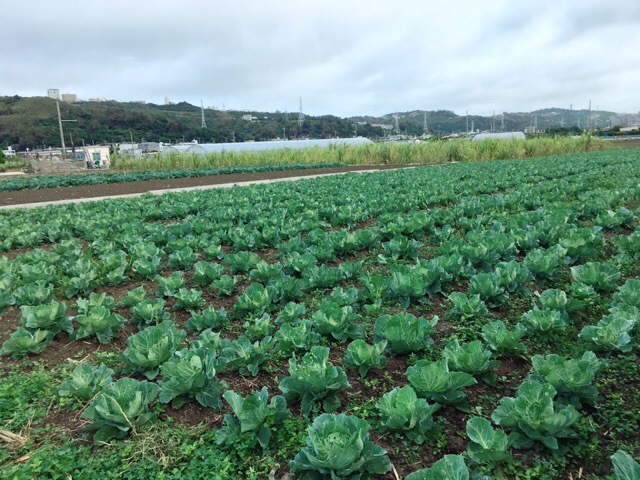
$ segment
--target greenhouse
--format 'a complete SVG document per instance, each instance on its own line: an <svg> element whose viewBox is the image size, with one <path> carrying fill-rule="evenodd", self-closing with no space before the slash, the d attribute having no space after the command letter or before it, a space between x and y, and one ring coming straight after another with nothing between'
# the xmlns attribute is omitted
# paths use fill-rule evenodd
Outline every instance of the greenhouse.
<svg viewBox="0 0 640 480"><path fill-rule="evenodd" d="M249 151L263 151L285 149L290 149L294 150L317 147L322 148L339 145L352 146L358 146L374 143L370 140L363 137L357 137L353 138L320 139L298 140L285 140L253 142L232 143L186 144L165 147L162 154L181 153L200 155L205 155L211 153Z"/></svg>

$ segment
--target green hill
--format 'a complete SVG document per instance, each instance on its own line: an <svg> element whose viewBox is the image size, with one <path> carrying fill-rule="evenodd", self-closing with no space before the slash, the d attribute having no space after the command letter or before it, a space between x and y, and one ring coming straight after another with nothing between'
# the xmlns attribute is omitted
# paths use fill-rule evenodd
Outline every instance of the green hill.
<svg viewBox="0 0 640 480"><path fill-rule="evenodd" d="M184 102L172 105L143 104L135 102L96 102L60 103L62 119L74 122L64 122L65 141L68 146L94 143L109 144L131 141L147 141L173 143L181 141L218 142L260 141L286 137L290 139L307 138L351 137L356 134L374 139L395 133L395 114L401 134L420 135L424 132L425 112L429 132L440 136L468 129L501 131L503 114L487 117L472 115L468 117L444 110L426 112L419 110L385 115L381 117L361 116L343 119L335 116L305 116L302 126L298 126L296 113L205 110L206 128L201 128L201 108ZM59 146L60 140L55 101L45 97L6 97L0 97L0 146L6 147L10 145L19 150ZM628 123L629 116L603 111L592 111L590 115L586 110L554 109L522 113L504 113L504 129L521 131L537 122L539 130L577 132L587 127L608 127ZM389 130L371 125L380 124L393 127ZM241 118L246 114L252 115L252 120L248 121Z"/></svg>

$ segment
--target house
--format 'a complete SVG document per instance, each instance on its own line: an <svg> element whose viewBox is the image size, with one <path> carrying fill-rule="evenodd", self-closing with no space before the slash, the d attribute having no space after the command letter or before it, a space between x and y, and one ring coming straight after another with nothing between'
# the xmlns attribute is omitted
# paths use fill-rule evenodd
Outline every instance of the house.
<svg viewBox="0 0 640 480"><path fill-rule="evenodd" d="M91 168L108 169L110 165L110 154L108 146L84 146L84 157L87 164L87 168Z"/></svg>

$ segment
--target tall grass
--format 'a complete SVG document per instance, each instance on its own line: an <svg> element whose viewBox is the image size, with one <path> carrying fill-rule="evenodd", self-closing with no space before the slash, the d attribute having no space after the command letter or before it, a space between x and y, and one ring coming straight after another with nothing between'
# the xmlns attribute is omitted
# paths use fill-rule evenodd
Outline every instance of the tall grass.
<svg viewBox="0 0 640 480"><path fill-rule="evenodd" d="M359 146L332 145L325 148L316 147L300 150L283 149L279 150L254 152L228 152L212 153L205 156L189 154L152 155L141 158L133 158L125 156L112 157L111 168L120 171L217 167L335 163L350 165L378 165L435 164L451 162L470 162L494 160L539 157L604 149L608 146L607 142L588 136L576 137L555 137L520 140L516 139L488 139L476 142L467 139L413 143L381 143Z"/></svg>

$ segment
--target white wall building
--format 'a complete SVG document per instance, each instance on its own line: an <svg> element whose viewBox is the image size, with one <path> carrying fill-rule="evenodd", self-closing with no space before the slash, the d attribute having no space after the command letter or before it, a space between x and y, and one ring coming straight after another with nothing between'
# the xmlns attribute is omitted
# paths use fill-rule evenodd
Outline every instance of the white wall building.
<svg viewBox="0 0 640 480"><path fill-rule="evenodd" d="M58 100L60 99L60 93L59 89L48 89L47 92L47 96L50 98Z"/></svg>

